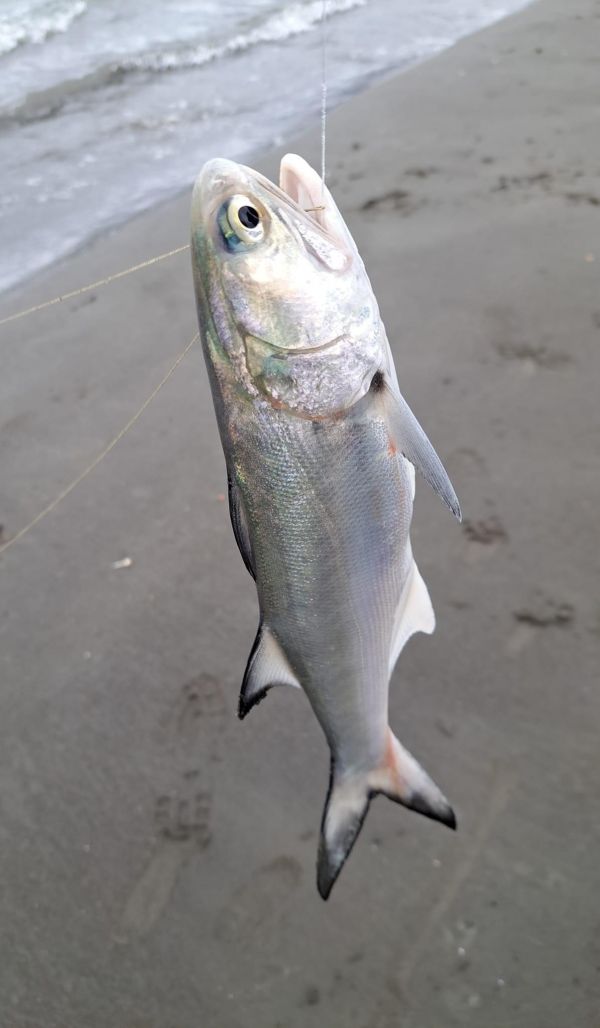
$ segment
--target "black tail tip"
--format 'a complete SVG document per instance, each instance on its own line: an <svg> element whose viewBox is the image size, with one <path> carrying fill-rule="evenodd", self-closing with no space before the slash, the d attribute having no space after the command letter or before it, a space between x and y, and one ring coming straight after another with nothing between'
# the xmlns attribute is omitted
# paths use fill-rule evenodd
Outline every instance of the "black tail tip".
<svg viewBox="0 0 600 1028"><path fill-rule="evenodd" d="M322 900L326 902L328 900L332 890L335 879L325 880L318 875L317 878L317 890Z"/></svg>
<svg viewBox="0 0 600 1028"><path fill-rule="evenodd" d="M455 813L451 806L447 803L443 806L433 806L422 794L415 792L412 797L408 806L414 811L428 818L438 821L454 831L457 829L457 821Z"/></svg>
<svg viewBox="0 0 600 1028"><path fill-rule="evenodd" d="M334 885L341 870L341 866L336 869L330 863L326 852L320 848L318 856L317 869L317 889L321 898L326 902L330 895Z"/></svg>
<svg viewBox="0 0 600 1028"><path fill-rule="evenodd" d="M335 788L328 797L325 808L317 859L317 887L322 900L327 900L352 850L367 815L370 803L370 794L364 798L362 809L355 809L346 815L346 820L339 825L337 831L328 832L327 813L331 803L335 803L336 795Z"/></svg>

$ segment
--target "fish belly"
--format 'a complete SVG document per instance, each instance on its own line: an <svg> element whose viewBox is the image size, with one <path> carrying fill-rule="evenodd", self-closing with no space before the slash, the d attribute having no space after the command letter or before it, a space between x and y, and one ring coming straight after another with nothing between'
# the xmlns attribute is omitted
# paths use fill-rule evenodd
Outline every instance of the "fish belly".
<svg viewBox="0 0 600 1028"><path fill-rule="evenodd" d="M382 759L387 740L389 667L396 612L413 565L409 534L412 511L413 482L408 464L391 446L384 421L370 414L368 404L363 401L359 415L313 422L271 411L259 413L234 436L233 466L249 528L262 618L277 639L304 690L323 729L338 767L356 770L371 768Z"/></svg>

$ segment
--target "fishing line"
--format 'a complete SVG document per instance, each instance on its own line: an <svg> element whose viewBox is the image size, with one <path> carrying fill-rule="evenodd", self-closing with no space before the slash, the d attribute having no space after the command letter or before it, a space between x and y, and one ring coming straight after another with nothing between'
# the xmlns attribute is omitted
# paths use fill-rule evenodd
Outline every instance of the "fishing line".
<svg viewBox="0 0 600 1028"><path fill-rule="evenodd" d="M88 477L131 429L173 374L200 336L196 333L152 392L125 425L84 470L30 521L12 537L0 546L0 555L21 540L36 526L62 503L78 485ZM0 326L16 321L52 306L99 288L188 250L191 244L185 244L84 286L4 317L0 319ZM322 30L321 43L322 72L321 79L321 199L323 205L326 174L327 83L327 0L322 0L321 26ZM316 207L310 210L324 209Z"/></svg>
<svg viewBox="0 0 600 1028"><path fill-rule="evenodd" d="M85 286L58 296L54 298L0 319L0 326L18 320L36 312L80 295L93 289L99 288L114 281L155 264L183 252L189 249L190 244L186 244L156 256Z"/></svg>
<svg viewBox="0 0 600 1028"><path fill-rule="evenodd" d="M321 93L321 203L324 204L324 195L326 175L326 132L327 110L327 42L326 34L327 24L327 0L322 0L321 33L321 59L322 57Z"/></svg>
<svg viewBox="0 0 600 1028"><path fill-rule="evenodd" d="M48 515L57 508L62 501L96 468L130 430L170 378L199 337L197 332L176 359L162 379L143 403L125 425L84 470L27 524L12 537L0 546L0 555L25 536Z"/></svg>

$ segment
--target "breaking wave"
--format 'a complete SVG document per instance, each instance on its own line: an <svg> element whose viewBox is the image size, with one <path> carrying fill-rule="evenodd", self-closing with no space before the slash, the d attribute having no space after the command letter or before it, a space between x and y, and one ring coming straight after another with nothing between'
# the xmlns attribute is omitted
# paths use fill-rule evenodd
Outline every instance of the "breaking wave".
<svg viewBox="0 0 600 1028"><path fill-rule="evenodd" d="M321 21L323 10L323 0L311 0L307 3L295 3L284 9L272 13L261 23L252 27L247 27L222 44L213 46L188 44L175 49L151 52L124 61L120 67L127 70L169 71L200 66L216 59L237 54L260 44L282 41L309 30ZM330 0L327 9L328 18L335 14L342 13L365 4L367 0Z"/></svg>
<svg viewBox="0 0 600 1028"><path fill-rule="evenodd" d="M273 11L259 23L241 25L238 32L224 42L183 44L165 49L150 50L106 64L79 78L66 80L46 90L30 93L18 106L0 111L0 122L15 119L22 123L53 117L67 102L73 102L93 90L121 83L128 75L139 73L170 73L200 67L216 60L242 53L262 44L281 42L312 29L322 20L323 0L309 0L309 2L296 2L283 9ZM366 0L329 0L327 7L328 20L333 16L365 5ZM70 5L71 11L77 7L86 8L85 0L74 0Z"/></svg>
<svg viewBox="0 0 600 1028"><path fill-rule="evenodd" d="M22 45L43 43L50 36L67 31L73 21L84 13L87 7L87 0L46 0L34 4L17 15L0 14L0 55L6 54Z"/></svg>

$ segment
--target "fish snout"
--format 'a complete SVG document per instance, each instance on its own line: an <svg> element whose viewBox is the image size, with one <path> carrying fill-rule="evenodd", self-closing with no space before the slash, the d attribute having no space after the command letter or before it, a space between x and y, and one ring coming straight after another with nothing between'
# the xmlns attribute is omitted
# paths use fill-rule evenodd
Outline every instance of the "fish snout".
<svg viewBox="0 0 600 1028"><path fill-rule="evenodd" d="M204 164L198 176L194 187L192 205L192 215L203 220L212 214L224 199L237 193L242 193L250 187L249 177L244 167L231 160L223 158L213 158Z"/></svg>

